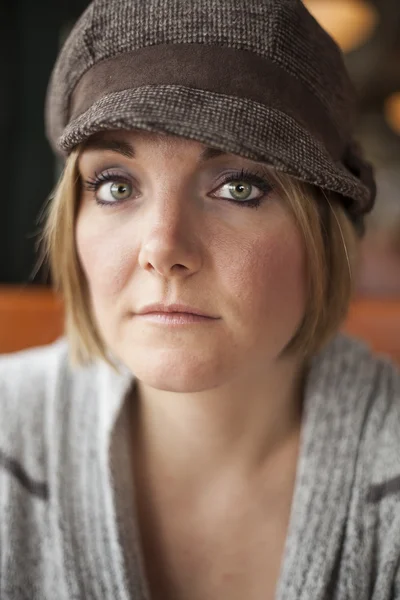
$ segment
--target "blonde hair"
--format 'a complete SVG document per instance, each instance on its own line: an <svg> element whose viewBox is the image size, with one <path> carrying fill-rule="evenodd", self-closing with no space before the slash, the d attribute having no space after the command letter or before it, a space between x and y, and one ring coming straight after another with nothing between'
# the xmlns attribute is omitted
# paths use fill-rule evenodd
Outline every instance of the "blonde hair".
<svg viewBox="0 0 400 600"><path fill-rule="evenodd" d="M308 276L308 296L307 307L302 324L286 348L285 353L302 352L305 358L310 358L337 332L347 312L353 289L354 273L357 261L358 240L355 230L343 208L339 198L274 170L272 174L282 192L302 234L305 246ZM86 364L96 357L100 357L114 366L94 319L86 279L79 261L75 241L75 229L81 185L78 169L79 147L67 159L64 171L54 192L50 198L46 213L46 220L41 239L42 251L41 259L49 263L55 289L63 295L65 309L65 332L69 342L71 359L74 364Z"/></svg>

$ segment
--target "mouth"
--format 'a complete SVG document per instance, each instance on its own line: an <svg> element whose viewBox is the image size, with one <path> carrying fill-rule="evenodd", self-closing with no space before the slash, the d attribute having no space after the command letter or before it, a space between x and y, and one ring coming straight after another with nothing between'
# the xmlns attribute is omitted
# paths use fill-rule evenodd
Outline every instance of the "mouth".
<svg viewBox="0 0 400 600"><path fill-rule="evenodd" d="M162 325L175 326L179 326L199 324L212 323L218 320L212 317L191 313L179 312L149 312L144 314L136 315L139 318L148 322Z"/></svg>
<svg viewBox="0 0 400 600"><path fill-rule="evenodd" d="M180 304L173 304L167 305L159 303L155 304L149 305L139 310L137 314L142 316L151 314L156 315L190 315L204 318L209 319L218 319L207 312L197 308L188 305Z"/></svg>

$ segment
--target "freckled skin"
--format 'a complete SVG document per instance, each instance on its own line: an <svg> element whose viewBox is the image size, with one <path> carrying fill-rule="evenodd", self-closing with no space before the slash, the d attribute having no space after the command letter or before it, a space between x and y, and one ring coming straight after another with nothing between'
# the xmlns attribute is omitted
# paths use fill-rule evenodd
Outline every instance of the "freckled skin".
<svg viewBox="0 0 400 600"><path fill-rule="evenodd" d="M276 190L271 192L258 209L237 206L223 199L210 197L221 172L255 168L258 164L233 155L216 158L200 167L196 162L203 146L196 142L169 136L162 138L143 132L113 132L134 145L137 154L132 160L109 151L85 150L80 159L80 170L84 180L105 168L117 168L118 172L128 172L135 180L140 196L119 206L103 207L96 205L93 192L83 191L76 227L76 239L78 254L88 281L95 315L101 332L111 350L146 384L158 389L180 392L194 392L214 388L237 376L238 372L273 362L295 333L301 322L305 310L306 278L305 253L301 236L291 215ZM143 306L154 302L181 302L195 306L220 319L191 327L172 329L149 324L131 315Z"/></svg>

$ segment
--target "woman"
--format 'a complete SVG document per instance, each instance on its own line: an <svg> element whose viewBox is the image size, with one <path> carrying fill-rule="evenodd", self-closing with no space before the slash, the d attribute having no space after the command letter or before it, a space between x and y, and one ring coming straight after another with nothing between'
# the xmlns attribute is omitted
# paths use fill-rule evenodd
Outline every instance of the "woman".
<svg viewBox="0 0 400 600"><path fill-rule="evenodd" d="M339 50L298 0L173 0L169 1L95 0L75 26L59 56L50 84L46 113L48 134L53 147L66 155L65 169L50 205L44 238L55 282L66 300L66 336L50 346L1 358L1 456L0 598L165 599L393 600L400 598L400 382L399 373L388 360L372 355L365 345L338 333L349 302L364 218L374 203L375 187L371 169L352 140L352 91Z"/></svg>

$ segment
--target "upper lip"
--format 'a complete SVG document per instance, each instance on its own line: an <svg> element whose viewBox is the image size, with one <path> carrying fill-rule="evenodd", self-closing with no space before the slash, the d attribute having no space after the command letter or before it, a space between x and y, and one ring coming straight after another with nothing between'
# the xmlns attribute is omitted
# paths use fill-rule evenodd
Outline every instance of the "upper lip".
<svg viewBox="0 0 400 600"><path fill-rule="evenodd" d="M200 309L188 305L182 304L170 304L168 305L160 303L154 303L146 306L139 310L137 314L158 313L184 313L197 315L212 318L216 318L205 312Z"/></svg>

